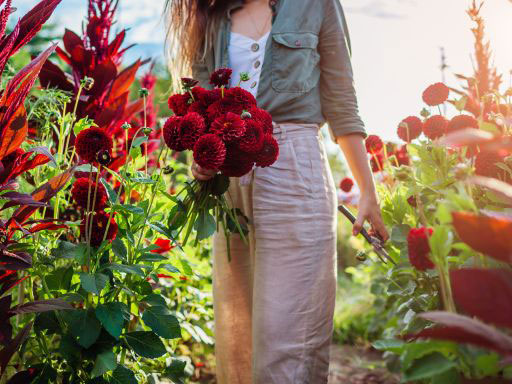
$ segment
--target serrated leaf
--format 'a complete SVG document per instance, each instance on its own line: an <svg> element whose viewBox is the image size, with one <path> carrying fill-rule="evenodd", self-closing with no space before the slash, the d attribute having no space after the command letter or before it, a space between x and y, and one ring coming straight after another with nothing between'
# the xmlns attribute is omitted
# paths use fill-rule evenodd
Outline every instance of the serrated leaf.
<svg viewBox="0 0 512 384"><path fill-rule="evenodd" d="M112 250L115 256L123 260L127 260L127 249L124 243L121 238L117 237L112 241Z"/></svg>
<svg viewBox="0 0 512 384"><path fill-rule="evenodd" d="M145 274L143 269L142 266L138 265L133 265L115 264L111 264L106 266L108 269L129 274L133 274L139 276L143 278L145 277Z"/></svg>
<svg viewBox="0 0 512 384"><path fill-rule="evenodd" d="M125 319L127 319L128 313L128 309L124 303L116 302L110 302L112 303L100 304L98 305L95 311L96 316L103 326L107 332L118 340L121 334Z"/></svg>
<svg viewBox="0 0 512 384"><path fill-rule="evenodd" d="M160 339L156 334L152 332L142 331L136 331L124 335L125 340L133 351L137 354L143 357L148 358L157 358L162 356L167 353L164 345Z"/></svg>
<svg viewBox="0 0 512 384"><path fill-rule="evenodd" d="M415 361L411 368L404 373L403 378L404 382L412 382L420 380L425 380L442 374L450 370L456 366L456 363L446 358L441 353L433 353Z"/></svg>
<svg viewBox="0 0 512 384"><path fill-rule="evenodd" d="M86 291L93 294L98 295L105 287L109 279L108 276L101 273L97 273L93 275L86 273L80 273L80 277L81 287Z"/></svg>
<svg viewBox="0 0 512 384"><path fill-rule="evenodd" d="M91 372L91 377L94 378L101 376L106 373L115 369L117 365L116 356L112 351L107 351L97 355L96 359L95 364Z"/></svg>
<svg viewBox="0 0 512 384"><path fill-rule="evenodd" d="M166 339L173 339L181 337L181 332L179 323L177 318L173 315L170 312L166 307L159 305L155 306L152 306L146 309L143 314L142 318L145 324L151 328L155 334Z"/></svg>
<svg viewBox="0 0 512 384"><path fill-rule="evenodd" d="M69 325L69 330L73 336L75 336L78 340L79 345L85 348L88 348L94 344L100 335L101 329L101 324L92 311L80 310L75 310L73 311L69 311L69 316L65 316Z"/></svg>

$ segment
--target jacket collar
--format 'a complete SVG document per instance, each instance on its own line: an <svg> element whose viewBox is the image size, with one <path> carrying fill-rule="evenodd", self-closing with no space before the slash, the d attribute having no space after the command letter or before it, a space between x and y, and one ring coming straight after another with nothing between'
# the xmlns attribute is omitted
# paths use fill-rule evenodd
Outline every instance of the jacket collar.
<svg viewBox="0 0 512 384"><path fill-rule="evenodd" d="M227 11L227 17L230 21L231 19L231 13L235 10L240 8L243 7L243 0L236 0L229 5ZM275 4L272 6L276 7L276 11L279 9L282 4L284 0L279 0L281 1L275 1Z"/></svg>

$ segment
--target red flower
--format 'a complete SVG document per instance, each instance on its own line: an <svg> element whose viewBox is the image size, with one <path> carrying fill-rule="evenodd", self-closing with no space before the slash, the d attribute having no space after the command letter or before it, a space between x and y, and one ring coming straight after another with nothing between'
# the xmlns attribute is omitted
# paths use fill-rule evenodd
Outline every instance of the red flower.
<svg viewBox="0 0 512 384"><path fill-rule="evenodd" d="M92 220L91 241L91 246L97 247L101 245L105 232L108 223L109 215L103 211L98 211L100 212L95 212ZM115 239L118 230L118 226L113 216L111 219L106 238L107 241L111 241ZM80 231L81 235L85 240L86 236L86 232L85 227L86 219L84 218L80 226ZM89 226L90 224L90 220L89 218Z"/></svg>
<svg viewBox="0 0 512 384"><path fill-rule="evenodd" d="M261 167L267 167L275 163L279 155L279 146L275 138L272 135L268 134L264 136L264 137L262 150L256 154L255 159L256 166Z"/></svg>
<svg viewBox="0 0 512 384"><path fill-rule="evenodd" d="M239 147L242 151L253 154L261 151L263 147L264 143L264 137L265 135L262 126L258 121L249 119L245 121L246 129L244 134L241 138L239 142Z"/></svg>
<svg viewBox="0 0 512 384"><path fill-rule="evenodd" d="M170 240L161 238L157 238L155 242L155 245L159 247L159 248L151 250L152 253L157 253L162 254L167 252L173 249L175 245L172 245Z"/></svg>
<svg viewBox="0 0 512 384"><path fill-rule="evenodd" d="M191 78L182 77L180 80L183 87L183 88L188 89L190 89L199 83L198 80Z"/></svg>
<svg viewBox="0 0 512 384"><path fill-rule="evenodd" d="M197 164L205 169L216 170L223 164L226 156L226 149L225 145L220 137L214 134L207 134L200 137L194 147L194 159Z"/></svg>
<svg viewBox="0 0 512 384"><path fill-rule="evenodd" d="M411 195L407 200L408 204L416 209L417 205L416 199L414 195Z"/></svg>
<svg viewBox="0 0 512 384"><path fill-rule="evenodd" d="M215 134L222 138L225 142L229 142L234 141L242 137L245 133L246 128L244 122L239 115L229 112L227 114L218 118L211 124L210 129L210 133Z"/></svg>
<svg viewBox="0 0 512 384"><path fill-rule="evenodd" d="M217 87L228 86L232 73L232 69L228 68L219 68L212 73L210 77L210 84L211 84Z"/></svg>
<svg viewBox="0 0 512 384"><path fill-rule="evenodd" d="M220 171L226 176L231 177L240 177L250 172L254 165L254 160L252 159L252 155L242 152L237 146L231 145L227 147L226 158L224 164L220 167Z"/></svg>
<svg viewBox="0 0 512 384"><path fill-rule="evenodd" d="M346 177L342 179L340 183L340 189L345 192L347 192L347 193L351 191L354 185L354 183L352 179L348 177Z"/></svg>
<svg viewBox="0 0 512 384"><path fill-rule="evenodd" d="M197 97L198 97L200 102L204 104L206 106L208 106L221 99L222 97L222 92L221 90L216 88L217 89L210 90L206 90L206 89L203 91L198 93ZM201 87L196 87L193 89L199 88ZM196 97L195 93L194 92L194 97Z"/></svg>
<svg viewBox="0 0 512 384"><path fill-rule="evenodd" d="M423 93L423 100L427 105L432 106L436 106L444 103L448 99L450 90L445 84L441 83L435 83L427 88Z"/></svg>
<svg viewBox="0 0 512 384"><path fill-rule="evenodd" d="M380 152L383 147L383 143L379 136L375 135L369 135L366 140L365 143L366 149L369 154Z"/></svg>
<svg viewBox="0 0 512 384"><path fill-rule="evenodd" d="M254 107L249 110L250 115L251 113L251 118L261 123L263 128L263 132L266 134L273 134L273 127L272 118L270 114L266 111L262 109L255 107Z"/></svg>
<svg viewBox="0 0 512 384"><path fill-rule="evenodd" d="M202 116L195 112L191 112L183 116L178 126L179 138L179 142L181 147L185 149L193 149L195 144L199 138L205 131L205 122Z"/></svg>
<svg viewBox="0 0 512 384"><path fill-rule="evenodd" d="M88 203L89 200L89 208L92 209L94 204L94 210L99 211L103 209L106 205L107 198L107 194L105 188L101 183L97 184L93 181L86 178L78 178L73 184L71 191L72 196L77 205L84 209L87 209ZM96 190L96 201L94 198L95 188Z"/></svg>
<svg viewBox="0 0 512 384"><path fill-rule="evenodd" d="M186 93L184 94L175 94L169 97L168 101L168 105L170 109L174 112L175 115L179 116L183 116L187 113L189 106L190 94Z"/></svg>
<svg viewBox="0 0 512 384"><path fill-rule="evenodd" d="M81 131L77 136L75 142L76 153L84 160L90 163L96 162L96 155L101 151L105 151L110 154L113 147L113 143L111 138L103 129L97 128L89 128Z"/></svg>
<svg viewBox="0 0 512 384"><path fill-rule="evenodd" d="M403 146L397 150L396 150L394 154L396 158L399 165L409 165L410 161L409 156L407 150L407 146L405 145Z"/></svg>
<svg viewBox="0 0 512 384"><path fill-rule="evenodd" d="M448 132L452 132L463 129L468 128L473 128L477 129L479 128L479 124L477 120L473 117L468 115L458 115L454 117L453 117L449 123L447 129Z"/></svg>
<svg viewBox="0 0 512 384"><path fill-rule="evenodd" d="M499 179L503 181L508 183L512 183L512 178L508 172L498 166L497 164L505 162L506 153L491 151L482 151L476 155L475 162L475 173L478 175L493 178Z"/></svg>
<svg viewBox="0 0 512 384"><path fill-rule="evenodd" d="M408 246L409 259L412 265L418 270L423 271L435 268L434 263L430 260L429 255L431 249L428 240L428 236L431 236L433 232L432 228L427 228L424 227L420 228L412 228L409 233L407 238Z"/></svg>
<svg viewBox="0 0 512 384"><path fill-rule="evenodd" d="M413 140L420 136L423 130L423 123L418 117L414 116L409 116L403 120L399 125L397 131L398 136L404 141L409 143Z"/></svg>
<svg viewBox="0 0 512 384"><path fill-rule="evenodd" d="M423 129L424 135L433 140L442 136L446 133L448 122L443 116L439 115L435 115L426 120L424 124Z"/></svg>
<svg viewBox="0 0 512 384"><path fill-rule="evenodd" d="M234 87L224 91L224 97L211 104L207 109L208 118L212 121L218 117L227 113L228 112L232 112L236 114L241 115L243 111L247 111L256 106L256 100L251 93L239 87Z"/></svg>
<svg viewBox="0 0 512 384"><path fill-rule="evenodd" d="M165 142L170 149L177 151L181 151L185 150L180 140L179 127L183 118L180 116L170 116L165 123L163 129L163 137Z"/></svg>
<svg viewBox="0 0 512 384"><path fill-rule="evenodd" d="M375 173L379 172L383 170L384 162L384 157L382 153L376 153L371 156L370 162L372 170Z"/></svg>

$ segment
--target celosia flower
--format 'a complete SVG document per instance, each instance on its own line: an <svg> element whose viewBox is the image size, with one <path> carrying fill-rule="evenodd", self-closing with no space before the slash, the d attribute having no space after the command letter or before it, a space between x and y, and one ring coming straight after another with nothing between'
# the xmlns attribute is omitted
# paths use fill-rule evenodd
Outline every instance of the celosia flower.
<svg viewBox="0 0 512 384"><path fill-rule="evenodd" d="M423 130L423 123L418 117L414 116L409 116L403 120L399 125L397 131L398 136L404 141L409 143L413 140L420 136Z"/></svg>
<svg viewBox="0 0 512 384"><path fill-rule="evenodd" d="M168 101L168 105L170 109L174 112L175 115L180 116L184 116L187 112L189 107L189 103L190 99L191 99L190 94L186 93L184 94L175 94L169 97Z"/></svg>
<svg viewBox="0 0 512 384"><path fill-rule="evenodd" d="M90 241L92 246L97 247L101 245L108 224L109 214L103 211L93 213L92 224L91 237ZM107 234L105 239L110 242L115 239L118 230L118 226L113 216L110 221L110 223ZM80 226L80 233L82 238L86 239L86 230L85 226L86 222L86 218L84 218ZM91 219L89 219L89 226L91 225L90 222Z"/></svg>
<svg viewBox="0 0 512 384"><path fill-rule="evenodd" d="M477 154L475 160L475 173L478 175L498 179L508 183L512 183L512 178L508 172L498 166L498 163L505 163L506 152L499 152L487 150L488 151L482 151Z"/></svg>
<svg viewBox="0 0 512 384"><path fill-rule="evenodd" d="M194 147L194 159L197 164L203 168L211 170L217 170L224 162L226 155L226 148L224 143L220 137L214 134L207 134L200 137Z"/></svg>
<svg viewBox="0 0 512 384"><path fill-rule="evenodd" d="M98 128L89 128L81 131L77 136L75 142L76 153L84 160L91 163L98 161L96 157L99 152L104 151L111 153L113 145L111 137L102 129Z"/></svg>
<svg viewBox="0 0 512 384"><path fill-rule="evenodd" d="M245 134L246 127L244 122L239 115L233 113L229 112L227 114L218 118L211 124L209 133L215 134L222 138L225 142L229 142L237 140Z"/></svg>
<svg viewBox="0 0 512 384"><path fill-rule="evenodd" d="M348 177L346 177L342 179L340 183L340 189L345 192L347 192L347 193L351 191L354 185L354 183L352 179Z"/></svg>
<svg viewBox="0 0 512 384"><path fill-rule="evenodd" d="M263 145L262 149L256 154L255 159L256 166L261 167L267 167L275 163L278 157L279 153L279 146L275 138L271 135L268 134L264 136Z"/></svg>
<svg viewBox="0 0 512 384"><path fill-rule="evenodd" d="M210 77L210 84L211 84L217 87L228 86L232 73L232 69L228 68L219 68L212 73Z"/></svg>
<svg viewBox="0 0 512 384"><path fill-rule="evenodd" d="M383 147L383 143L380 137L376 135L369 135L366 139L365 141L366 151L371 154L375 153L380 152Z"/></svg>
<svg viewBox="0 0 512 384"><path fill-rule="evenodd" d="M441 83L435 83L427 88L423 93L422 98L425 103L430 106L436 106L444 103L448 99L450 90L445 84Z"/></svg>
<svg viewBox="0 0 512 384"><path fill-rule="evenodd" d="M424 135L433 140L438 138L442 136L446 133L448 122L443 116L439 115L434 115L426 120L423 127Z"/></svg>
<svg viewBox="0 0 512 384"><path fill-rule="evenodd" d="M431 228L420 227L422 228L412 228L409 232L407 238L409 259L411 263L417 270L422 271L435 268L434 264L429 257L429 254L431 250L429 244L428 237L432 235L433 231Z"/></svg>
<svg viewBox="0 0 512 384"><path fill-rule="evenodd" d="M239 147L242 151L253 154L261 151L263 147L264 143L264 137L265 135L261 123L255 120L245 120L245 130L244 135L240 138L239 143Z"/></svg>
<svg viewBox="0 0 512 384"><path fill-rule="evenodd" d="M473 128L477 129L479 128L479 124L477 120L473 117L469 115L457 115L451 119L447 127L447 132L452 132L463 129L468 128Z"/></svg>
<svg viewBox="0 0 512 384"><path fill-rule="evenodd" d="M106 205L107 199L107 194L104 186L100 183L97 184L93 181L86 178L79 178L75 180L71 189L71 194L74 201L76 202L78 206L84 209L87 209L89 200L89 209L92 209L94 204L94 210L99 211L103 209ZM94 200L95 189L96 191L96 200Z"/></svg>

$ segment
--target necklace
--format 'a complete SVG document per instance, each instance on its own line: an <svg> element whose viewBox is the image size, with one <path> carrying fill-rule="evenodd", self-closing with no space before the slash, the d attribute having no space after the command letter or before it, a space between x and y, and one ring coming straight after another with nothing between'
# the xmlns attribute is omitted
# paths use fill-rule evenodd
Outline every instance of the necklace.
<svg viewBox="0 0 512 384"><path fill-rule="evenodd" d="M253 16L251 12L246 8L246 12L248 13L249 17L254 28L258 35L258 38L262 37L264 32L266 31L267 27L268 24L271 19L272 15L272 13L269 14L266 19L262 29L258 28L257 24L255 21Z"/></svg>

